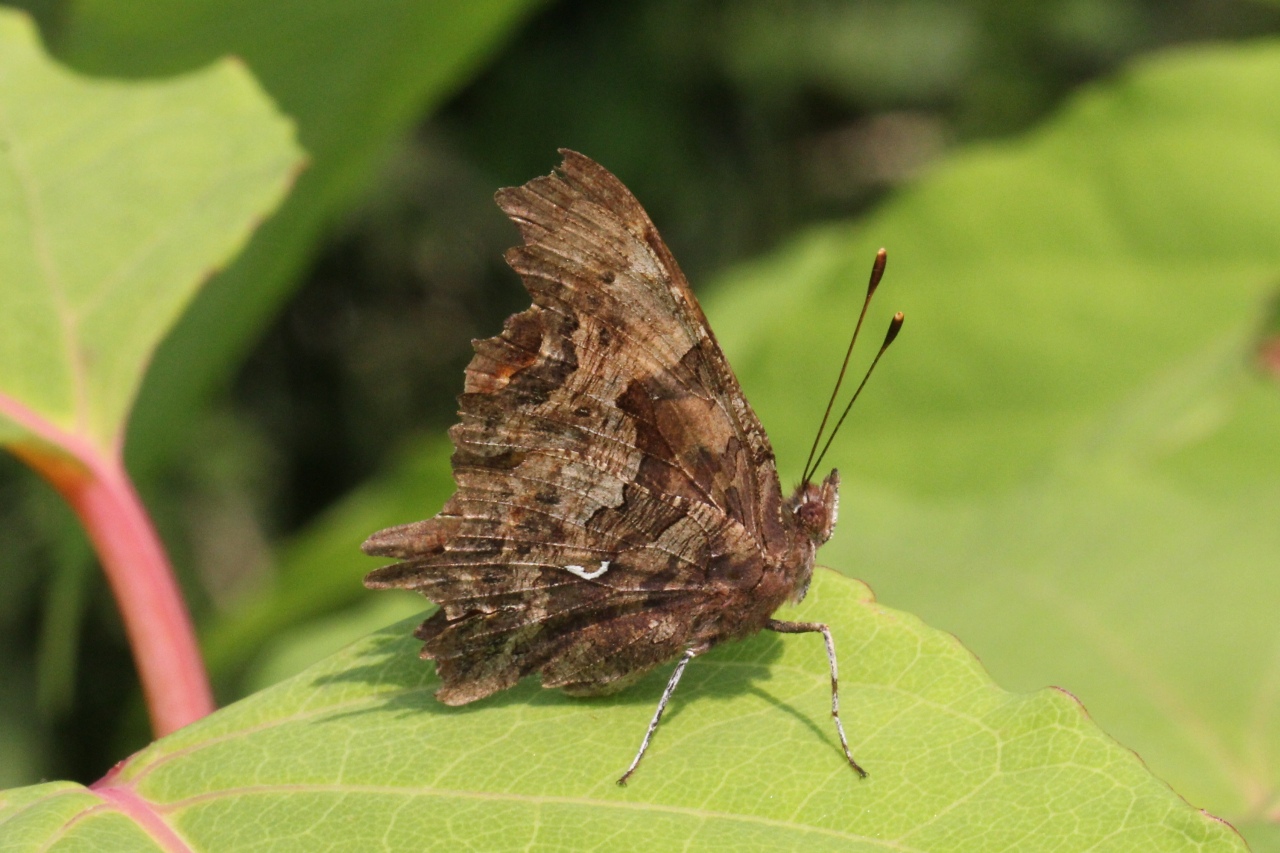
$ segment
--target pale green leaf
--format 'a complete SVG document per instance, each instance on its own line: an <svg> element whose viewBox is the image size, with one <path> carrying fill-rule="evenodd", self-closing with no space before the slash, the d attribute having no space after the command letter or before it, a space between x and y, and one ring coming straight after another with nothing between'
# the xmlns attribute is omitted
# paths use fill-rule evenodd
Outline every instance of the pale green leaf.
<svg viewBox="0 0 1280 853"><path fill-rule="evenodd" d="M290 123L278 115L241 64L229 60L166 82L136 83L85 79L56 65L43 52L27 16L0 10L0 235L0 437L6 443L27 438L33 423L44 422L103 451L115 449L150 355L202 283L241 248L253 227L280 201L301 161Z"/></svg>
<svg viewBox="0 0 1280 853"><path fill-rule="evenodd" d="M1020 696L996 688L973 657L950 636L872 602L864 586L820 570L807 603L784 616L831 621L842 663L842 710L856 754L871 774L861 781L843 760L830 718L827 661L819 636L762 634L715 650L692 663L647 758L626 789L614 784L643 734L668 667L623 694L601 700L575 700L527 681L511 691L462 709L440 705L429 695L437 683L404 622L380 632L292 679L230 707L136 754L98 791L51 785L14 792L0 816L0 832L31 840L10 850L36 849L58 827L57 851L124 843L116 803L127 800L200 851L685 849L800 850L1241 851L1244 846L1230 827L1192 808L1150 775L1134 755L1100 732L1070 695L1050 689Z"/></svg>

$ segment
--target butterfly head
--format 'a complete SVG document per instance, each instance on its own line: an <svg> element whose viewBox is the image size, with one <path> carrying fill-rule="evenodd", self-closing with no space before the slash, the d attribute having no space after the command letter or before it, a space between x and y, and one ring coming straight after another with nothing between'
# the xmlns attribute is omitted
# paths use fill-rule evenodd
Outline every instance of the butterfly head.
<svg viewBox="0 0 1280 853"><path fill-rule="evenodd" d="M821 545L830 539L837 519L839 498L839 471L834 470L819 484L807 481L801 485L792 499L792 511L802 529L816 545Z"/></svg>

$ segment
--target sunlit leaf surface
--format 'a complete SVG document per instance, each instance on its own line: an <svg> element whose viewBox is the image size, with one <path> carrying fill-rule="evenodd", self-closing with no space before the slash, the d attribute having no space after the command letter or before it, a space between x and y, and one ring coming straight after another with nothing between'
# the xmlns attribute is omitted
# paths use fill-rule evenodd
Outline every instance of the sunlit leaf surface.
<svg viewBox="0 0 1280 853"><path fill-rule="evenodd" d="M0 815L0 833L27 842L8 849L71 849L156 850L169 833L197 851L670 849L871 850L1239 851L1245 848L1230 827L1190 807L1146 771L1137 757L1099 731L1072 696L1050 689L1020 696L999 690L954 638L871 601L865 587L829 571L818 571L808 600L787 617L830 620L842 660L842 709L855 751L871 775L861 781L843 760L830 718L828 665L819 637L763 634L693 661L645 762L626 789L614 784L647 725L667 667L617 697L575 701L530 681L472 707L448 708L433 701L434 669L419 660L408 622L389 627L295 677L219 712L137 754L93 792L61 783L9 792Z"/></svg>

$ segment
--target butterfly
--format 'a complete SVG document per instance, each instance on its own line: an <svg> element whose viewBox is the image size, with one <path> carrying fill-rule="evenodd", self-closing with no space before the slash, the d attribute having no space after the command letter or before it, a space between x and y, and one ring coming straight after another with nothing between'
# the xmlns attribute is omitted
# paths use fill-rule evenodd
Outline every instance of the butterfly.
<svg viewBox="0 0 1280 853"><path fill-rule="evenodd" d="M504 256L532 297L532 307L509 318L499 336L476 341L459 401L461 421L450 429L457 491L434 518L381 530L364 542L364 552L400 561L369 573L366 587L414 589L440 606L415 632L442 683L435 696L446 705L464 705L510 687L537 672L544 687L593 696L621 689L658 665L678 660L637 754L618 784L634 774L688 663L714 646L760 632L821 633L826 643L832 682L832 712L845 757L861 776L840 721L834 640L826 624L772 619L781 604L802 600L810 582L817 548L831 536L837 518L839 477L835 470L818 483L811 479L821 461L807 463L802 483L790 496L783 494L770 441L745 397L676 261L638 201L614 175L583 154L562 149L563 162L553 174L496 193L497 204L519 228L524 242ZM873 268L867 303L885 268L882 249ZM876 362L902 324L896 315Z"/></svg>

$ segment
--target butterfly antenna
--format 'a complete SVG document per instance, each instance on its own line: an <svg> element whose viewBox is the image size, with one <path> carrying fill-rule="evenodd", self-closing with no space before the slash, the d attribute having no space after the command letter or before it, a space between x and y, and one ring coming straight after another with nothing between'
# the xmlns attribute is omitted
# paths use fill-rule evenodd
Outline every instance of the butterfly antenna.
<svg viewBox="0 0 1280 853"><path fill-rule="evenodd" d="M836 423L813 466L813 471L817 470L834 438L881 358L897 336L903 324L904 316L903 312L897 312L892 319L883 342L857 389Z"/></svg>
<svg viewBox="0 0 1280 853"><path fill-rule="evenodd" d="M804 470L803 483L808 483L810 478L817 468L817 464L810 466L820 441L847 370L853 348L866 315L873 295L883 275L887 259L886 249L882 248L876 254L864 302L834 387L812 446Z"/></svg>

